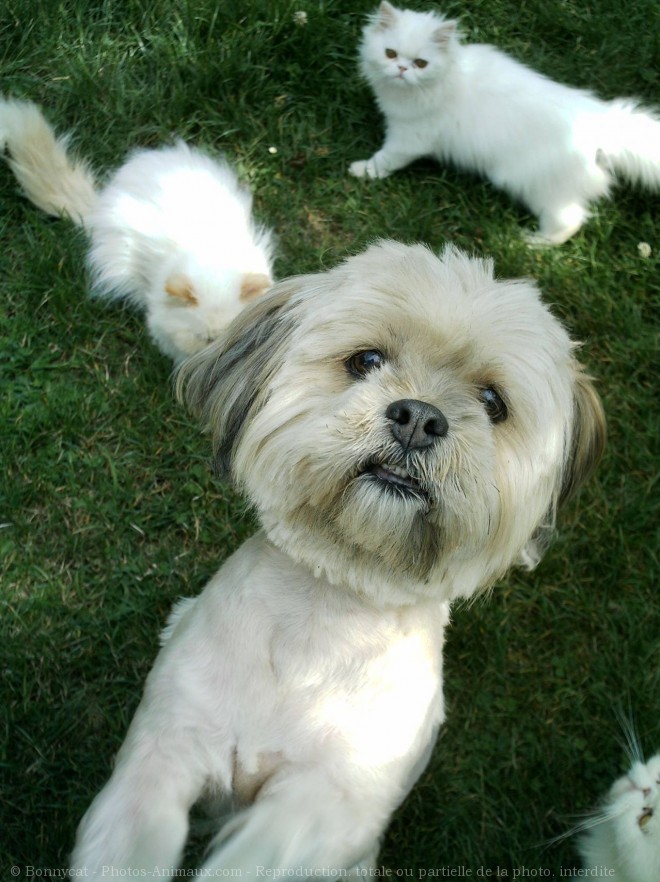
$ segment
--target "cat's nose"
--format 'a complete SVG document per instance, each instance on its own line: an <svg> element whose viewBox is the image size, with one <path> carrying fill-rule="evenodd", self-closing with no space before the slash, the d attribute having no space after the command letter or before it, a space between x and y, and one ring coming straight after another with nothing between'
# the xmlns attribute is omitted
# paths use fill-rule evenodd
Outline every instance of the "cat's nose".
<svg viewBox="0 0 660 882"><path fill-rule="evenodd" d="M406 66L400 65L398 67L400 72L403 73L408 69Z"/></svg>

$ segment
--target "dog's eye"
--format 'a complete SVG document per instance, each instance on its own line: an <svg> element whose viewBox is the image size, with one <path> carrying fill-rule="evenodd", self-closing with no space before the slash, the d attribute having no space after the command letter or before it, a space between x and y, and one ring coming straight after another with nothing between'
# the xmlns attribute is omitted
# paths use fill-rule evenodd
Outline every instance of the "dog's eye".
<svg viewBox="0 0 660 882"><path fill-rule="evenodd" d="M496 423L502 422L506 420L508 416L508 410L506 404L498 393L492 386L481 389L480 394L481 399L485 406L486 412L491 422Z"/></svg>
<svg viewBox="0 0 660 882"><path fill-rule="evenodd" d="M356 353L349 357L345 363L347 370L354 376L360 378L364 376L372 370L380 368L384 361L384 356L379 350L365 350Z"/></svg>
<svg viewBox="0 0 660 882"><path fill-rule="evenodd" d="M394 50L390 48L385 48L385 53L388 58L393 59L397 57L397 52Z"/></svg>

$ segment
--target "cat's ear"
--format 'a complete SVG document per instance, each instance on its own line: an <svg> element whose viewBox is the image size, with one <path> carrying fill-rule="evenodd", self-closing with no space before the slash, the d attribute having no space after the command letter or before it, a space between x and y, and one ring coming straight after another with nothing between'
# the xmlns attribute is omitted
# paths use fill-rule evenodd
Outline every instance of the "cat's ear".
<svg viewBox="0 0 660 882"><path fill-rule="evenodd" d="M181 273L175 273L168 277L165 284L165 292L171 297L177 300L180 304L194 306L198 305L198 299L195 293L193 284L189 277Z"/></svg>
<svg viewBox="0 0 660 882"><path fill-rule="evenodd" d="M386 30L392 26L395 23L397 10L386 0L382 0L377 12L375 21L376 27L380 30Z"/></svg>
<svg viewBox="0 0 660 882"><path fill-rule="evenodd" d="M433 32L432 35L432 41L442 48L447 47L456 33L458 23L454 20L443 21Z"/></svg>
<svg viewBox="0 0 660 882"><path fill-rule="evenodd" d="M273 283L269 276L261 273L246 273L243 277L241 283L239 299L244 302L251 300L263 294Z"/></svg>

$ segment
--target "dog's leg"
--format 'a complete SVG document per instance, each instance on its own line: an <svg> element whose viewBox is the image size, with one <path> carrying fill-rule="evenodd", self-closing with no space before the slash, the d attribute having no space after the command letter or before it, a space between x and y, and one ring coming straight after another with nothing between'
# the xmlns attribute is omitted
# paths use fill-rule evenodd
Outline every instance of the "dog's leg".
<svg viewBox="0 0 660 882"><path fill-rule="evenodd" d="M76 844L72 857L72 868L90 875L103 874L103 867L112 867L119 871L139 871L149 879L155 868L169 869L179 865L188 830L188 812L203 788L204 778L189 742L177 743L176 733L145 731L134 725L129 738L120 752L112 777L90 806L79 827Z"/></svg>
<svg viewBox="0 0 660 882"><path fill-rule="evenodd" d="M221 832L210 848L203 870L211 873L231 868L253 874L276 869L287 873L300 868L312 871L344 869L353 871L374 865L378 850L379 839L391 813L383 808L390 802L364 780L342 782L326 769L302 767L280 771L263 789L253 806L230 821Z"/></svg>

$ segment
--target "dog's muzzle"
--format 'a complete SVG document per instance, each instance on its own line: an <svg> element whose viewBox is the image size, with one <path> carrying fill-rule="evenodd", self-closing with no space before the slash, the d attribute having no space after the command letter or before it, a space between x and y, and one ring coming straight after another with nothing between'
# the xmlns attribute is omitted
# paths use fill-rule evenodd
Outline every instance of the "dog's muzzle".
<svg viewBox="0 0 660 882"><path fill-rule="evenodd" d="M391 435L399 449L394 449L390 443L388 451L372 457L358 469L356 477L370 481L375 486L394 493L397 498L420 501L427 507L431 505L434 494L420 474L421 461L434 445L449 432L448 420L439 409L428 403L412 399L401 399L390 404L385 412Z"/></svg>

